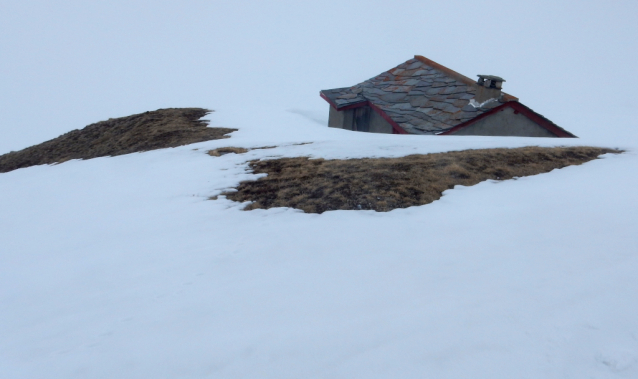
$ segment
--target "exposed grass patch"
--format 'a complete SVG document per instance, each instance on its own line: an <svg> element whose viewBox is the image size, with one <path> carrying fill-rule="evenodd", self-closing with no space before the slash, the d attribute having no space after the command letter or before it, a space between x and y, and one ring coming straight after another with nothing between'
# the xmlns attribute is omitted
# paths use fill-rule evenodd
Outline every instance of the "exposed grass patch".
<svg viewBox="0 0 638 379"><path fill-rule="evenodd" d="M252 150L269 149L273 149L279 146L263 146L261 147L248 148L234 147L223 147L211 150L210 149L207 153L212 156L217 157L231 153L242 154ZM309 144L311 143L298 143L292 145L302 145Z"/></svg>
<svg viewBox="0 0 638 379"><path fill-rule="evenodd" d="M592 160L605 153L622 153L618 150L590 147L560 147L556 148L526 147L514 149L493 149L471 150L422 155L415 155L399 158L375 158L340 160L310 159L306 157L253 161L249 164L254 173L267 173L266 177L253 181L242 182L235 192L224 193L228 199L241 202L254 201L244 210L289 207L300 209L308 213L322 213L329 210L373 210L383 212L398 208L427 204L439 199L444 191L458 185L470 186L489 179L502 180L548 172L554 169L583 163Z"/></svg>
<svg viewBox="0 0 638 379"><path fill-rule="evenodd" d="M223 148L212 149L214 150L209 150L207 153L212 156L217 157L228 154L232 153L239 154L245 153L249 151L248 149L237 147L221 147Z"/></svg>
<svg viewBox="0 0 638 379"><path fill-rule="evenodd" d="M212 111L200 108L169 108L103 121L86 126L80 130L73 130L54 139L27 148L17 152L12 152L0 156L0 173L34 165L59 163L72 159L87 159L105 156L113 156L143 151L172 147L210 140L228 138L227 134L238 129L207 127L208 121L199 119Z"/></svg>

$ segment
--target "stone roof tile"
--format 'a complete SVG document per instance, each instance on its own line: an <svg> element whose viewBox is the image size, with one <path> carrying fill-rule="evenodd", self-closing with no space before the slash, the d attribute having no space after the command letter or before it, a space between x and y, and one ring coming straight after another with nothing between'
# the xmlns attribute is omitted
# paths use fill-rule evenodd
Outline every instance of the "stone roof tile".
<svg viewBox="0 0 638 379"><path fill-rule="evenodd" d="M410 97L409 101L410 103L413 107L421 107L425 105L429 100L424 96L413 96L415 97Z"/></svg>
<svg viewBox="0 0 638 379"><path fill-rule="evenodd" d="M468 103L474 98L477 88L474 81L441 66L419 57L419 59L411 59L392 69L354 86L321 91L322 96L339 109L369 102L379 108L408 133L425 134L435 134L449 129L481 114L488 109L476 109ZM424 62L430 62L431 66Z"/></svg>
<svg viewBox="0 0 638 379"><path fill-rule="evenodd" d="M415 61L411 63L405 68L408 70L416 69L417 68L421 68L422 66L422 64L418 61L416 60L412 60Z"/></svg>

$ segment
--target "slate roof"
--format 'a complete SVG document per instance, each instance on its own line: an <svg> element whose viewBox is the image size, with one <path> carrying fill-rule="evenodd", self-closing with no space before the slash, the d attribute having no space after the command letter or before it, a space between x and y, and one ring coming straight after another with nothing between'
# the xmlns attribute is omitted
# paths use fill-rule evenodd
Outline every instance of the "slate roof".
<svg viewBox="0 0 638 379"><path fill-rule="evenodd" d="M390 70L354 86L321 91L321 95L338 110L342 110L368 104L381 110L406 132L413 134L438 134L472 119L504 102L519 100L512 96L504 93L500 100L488 102L479 107L469 103L475 96L478 85L475 81L426 58L421 56L416 57Z"/></svg>

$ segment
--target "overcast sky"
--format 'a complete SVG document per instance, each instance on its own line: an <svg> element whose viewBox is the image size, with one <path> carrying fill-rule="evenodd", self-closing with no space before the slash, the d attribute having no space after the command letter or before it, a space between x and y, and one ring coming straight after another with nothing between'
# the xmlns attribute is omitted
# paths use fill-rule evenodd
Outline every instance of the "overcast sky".
<svg viewBox="0 0 638 379"><path fill-rule="evenodd" d="M58 1L0 0L0 153L17 150L101 120L166 107L201 106L222 111L226 107L244 105L248 113L264 106L327 111L327 105L318 95L318 90L353 85L402 63L418 53L473 78L478 74L493 74L506 78L505 91L518 97L525 104L578 135L638 135L633 108L638 99L638 21L638 2L634 1L383 1L145 1Z"/></svg>

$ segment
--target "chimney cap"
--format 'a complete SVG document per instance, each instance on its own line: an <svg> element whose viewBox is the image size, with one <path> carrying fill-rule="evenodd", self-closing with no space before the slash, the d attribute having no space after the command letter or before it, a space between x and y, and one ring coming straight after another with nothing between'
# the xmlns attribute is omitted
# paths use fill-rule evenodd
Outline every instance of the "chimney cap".
<svg viewBox="0 0 638 379"><path fill-rule="evenodd" d="M490 75L476 75L480 78L485 80L489 80L496 81L505 82L506 80L498 76Z"/></svg>

